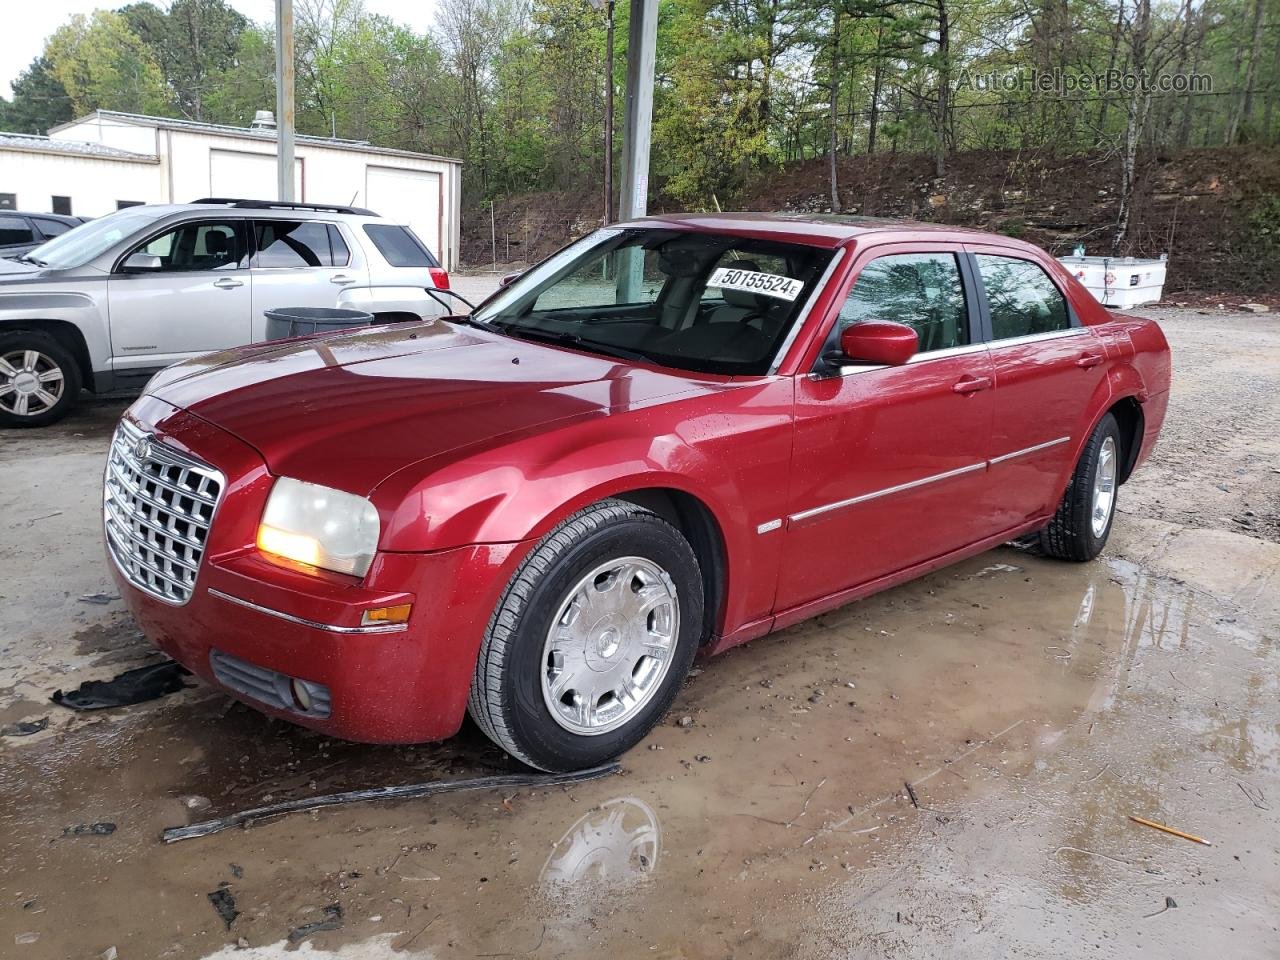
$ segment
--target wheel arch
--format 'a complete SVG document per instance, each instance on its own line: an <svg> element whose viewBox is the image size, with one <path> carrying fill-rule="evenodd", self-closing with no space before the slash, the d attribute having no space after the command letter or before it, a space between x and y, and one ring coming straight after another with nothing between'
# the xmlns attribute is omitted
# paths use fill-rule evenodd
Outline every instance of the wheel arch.
<svg viewBox="0 0 1280 960"><path fill-rule="evenodd" d="M1124 447L1117 481L1122 484L1127 480L1133 471L1141 448L1145 431L1145 420L1141 404L1135 396L1131 395L1120 398L1105 411L1111 413L1116 419Z"/></svg>
<svg viewBox="0 0 1280 960"><path fill-rule="evenodd" d="M24 331L36 331L44 333L54 338L71 353L77 364L83 385L90 390L94 389L94 374L89 349L83 333L76 324L66 320L46 318L9 319L0 323L0 334L18 333Z"/></svg>
<svg viewBox="0 0 1280 960"><path fill-rule="evenodd" d="M704 595L704 609L712 614L704 618L703 636L700 640L700 647L709 644L719 633L724 620L727 589L727 552L723 532L713 511L702 499L684 490L670 487L645 487L613 494L613 498L633 503L658 515L678 529L689 543L697 557L702 575Z"/></svg>

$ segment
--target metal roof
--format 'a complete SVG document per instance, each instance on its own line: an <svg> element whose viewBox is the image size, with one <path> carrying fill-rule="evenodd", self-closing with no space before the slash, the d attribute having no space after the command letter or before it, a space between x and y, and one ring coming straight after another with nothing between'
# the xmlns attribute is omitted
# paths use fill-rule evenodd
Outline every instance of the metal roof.
<svg viewBox="0 0 1280 960"><path fill-rule="evenodd" d="M111 121L131 125L232 137L263 141L275 141L276 130L263 130L175 118L167 118L98 109L91 114L50 128L52 134L88 120ZM452 163L462 163L459 159L438 155L374 146L368 141L320 137L308 135L295 135L295 143L303 145L417 159L426 159Z"/></svg>
<svg viewBox="0 0 1280 960"><path fill-rule="evenodd" d="M6 132L0 132L0 150L8 150L76 156L84 156L102 159L150 163L159 163L159 157L153 154L144 154L127 151L92 142L53 139L49 137Z"/></svg>

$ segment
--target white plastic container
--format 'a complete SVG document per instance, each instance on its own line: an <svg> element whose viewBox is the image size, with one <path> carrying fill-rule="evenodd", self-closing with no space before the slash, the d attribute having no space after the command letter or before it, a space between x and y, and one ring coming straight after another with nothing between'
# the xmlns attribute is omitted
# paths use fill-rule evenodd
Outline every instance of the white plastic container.
<svg viewBox="0 0 1280 960"><path fill-rule="evenodd" d="M1117 258L1090 256L1073 256L1057 258L1095 297L1101 304L1109 307L1126 308L1158 302L1161 298L1163 285L1166 276L1167 256L1162 255L1159 259Z"/></svg>

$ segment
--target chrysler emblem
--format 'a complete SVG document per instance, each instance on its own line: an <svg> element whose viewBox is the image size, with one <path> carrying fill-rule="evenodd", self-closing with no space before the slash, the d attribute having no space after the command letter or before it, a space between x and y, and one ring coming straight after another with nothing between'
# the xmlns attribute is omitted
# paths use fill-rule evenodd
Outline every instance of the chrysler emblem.
<svg viewBox="0 0 1280 960"><path fill-rule="evenodd" d="M150 458L152 451L152 442L150 436L142 436L136 442L133 451L135 457L139 460L146 460Z"/></svg>

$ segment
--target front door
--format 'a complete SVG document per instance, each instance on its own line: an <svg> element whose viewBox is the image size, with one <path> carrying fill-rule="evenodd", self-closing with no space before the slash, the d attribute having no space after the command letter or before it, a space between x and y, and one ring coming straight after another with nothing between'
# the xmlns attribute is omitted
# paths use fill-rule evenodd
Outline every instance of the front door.
<svg viewBox="0 0 1280 960"><path fill-rule="evenodd" d="M975 296L958 245L876 247L866 252L836 322L836 329L865 320L889 320L910 324L920 337L920 351L902 366L843 366L836 376L800 376L796 382L796 412L790 513L786 519L784 556L775 610L780 611L867 583L977 541L989 532L989 521L972 508L982 495L991 425L992 365L979 333Z"/></svg>
<svg viewBox="0 0 1280 960"><path fill-rule="evenodd" d="M989 490L999 526L1006 529L1054 511L1064 492L1086 407L1105 375L1105 349L1089 328L1080 326L1061 290L1035 260L1002 248L969 247L978 284L983 289L995 381Z"/></svg>
<svg viewBox="0 0 1280 960"><path fill-rule="evenodd" d="M116 267L108 283L109 315L114 369L122 375L162 367L194 355L250 343L251 290L246 223L239 220L205 220L181 224L152 237L128 253Z"/></svg>

